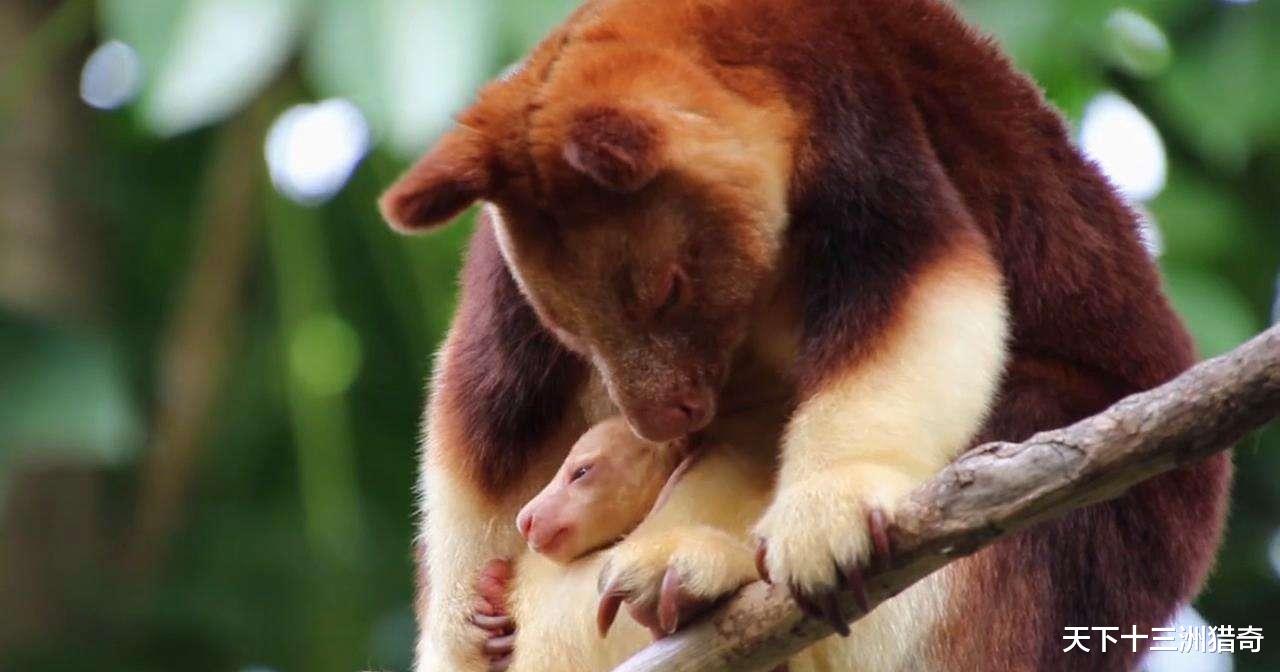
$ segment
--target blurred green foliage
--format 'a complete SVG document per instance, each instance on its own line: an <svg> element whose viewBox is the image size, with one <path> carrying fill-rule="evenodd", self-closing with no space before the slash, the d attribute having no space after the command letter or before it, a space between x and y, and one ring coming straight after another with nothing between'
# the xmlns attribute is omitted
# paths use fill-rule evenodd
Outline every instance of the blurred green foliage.
<svg viewBox="0 0 1280 672"><path fill-rule="evenodd" d="M66 309L8 288L0 298L0 498L0 609L0 670L305 670L408 669L413 633L411 563L416 442L430 360L455 306L455 279L467 224L423 239L398 239L383 227L372 204L379 192L436 135L483 81L497 75L574 7L572 0L72 0L60 5L20 0L28 26L11 61L0 60L0 135L30 132L30 120L62 120L29 165L0 141L0 171L45 167L43 187L66 223L35 269L38 284L56 283L70 249L95 270L77 292L91 308ZM970 0L961 4L976 23L993 32L1075 123L1097 93L1117 90L1154 121L1169 152L1168 186L1146 207L1160 229L1169 291L1207 356L1227 350L1270 322L1280 245L1280 3L1200 0L1072 1ZM1280 526L1280 434L1274 428L1236 450L1239 469L1228 544L1198 608L1212 624L1259 625L1280 637L1280 578L1268 559L1268 544ZM356 102L372 129L376 147L336 198L318 207L299 206L274 193L259 151L267 123L290 104L336 97ZM123 112L97 113L75 107L75 77L93 45L116 38L136 49L146 78L141 97ZM68 469L88 475L86 492L65 492L33 518L23 506ZM1236 656L1239 671L1280 668L1280 647L1264 642L1263 653ZM12 229L43 226L25 206L0 210ZM58 531L79 519L89 533ZM73 112L51 116L39 104Z"/></svg>

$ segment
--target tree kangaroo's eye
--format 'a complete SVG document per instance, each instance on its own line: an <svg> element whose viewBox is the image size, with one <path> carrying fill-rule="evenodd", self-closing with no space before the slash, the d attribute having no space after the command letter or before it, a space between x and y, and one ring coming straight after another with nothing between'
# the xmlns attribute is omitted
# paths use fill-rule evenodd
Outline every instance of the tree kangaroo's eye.
<svg viewBox="0 0 1280 672"><path fill-rule="evenodd" d="M681 304L687 280L682 270L677 266L673 266L665 277L659 296L661 296L661 302L653 313L653 319L659 319Z"/></svg>
<svg viewBox="0 0 1280 672"><path fill-rule="evenodd" d="M587 474L591 470L592 466L590 463L579 467L573 472L570 478L570 483L576 482Z"/></svg>

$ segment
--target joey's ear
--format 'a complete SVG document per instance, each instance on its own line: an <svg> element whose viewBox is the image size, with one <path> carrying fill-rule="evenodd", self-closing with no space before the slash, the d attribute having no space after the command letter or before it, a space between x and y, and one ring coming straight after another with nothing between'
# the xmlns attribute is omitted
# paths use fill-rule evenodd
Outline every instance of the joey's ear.
<svg viewBox="0 0 1280 672"><path fill-rule="evenodd" d="M571 121L562 154L568 164L607 189L621 193L631 193L639 190L652 181L662 167L663 134L658 125L641 114L602 106L581 109Z"/></svg>
<svg viewBox="0 0 1280 672"><path fill-rule="evenodd" d="M384 193L379 202L381 212L392 228L403 233L414 233L428 230L446 222L489 192L492 186L492 170L488 143L477 131L460 127L450 132L431 150L403 175Z"/></svg>

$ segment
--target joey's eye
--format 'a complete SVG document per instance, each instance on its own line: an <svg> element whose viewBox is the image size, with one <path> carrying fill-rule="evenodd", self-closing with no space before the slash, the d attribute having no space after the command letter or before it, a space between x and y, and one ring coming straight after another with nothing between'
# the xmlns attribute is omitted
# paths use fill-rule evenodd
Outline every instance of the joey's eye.
<svg viewBox="0 0 1280 672"><path fill-rule="evenodd" d="M592 465L589 464L578 467L571 475L569 481L571 483L576 482L587 474L592 469Z"/></svg>

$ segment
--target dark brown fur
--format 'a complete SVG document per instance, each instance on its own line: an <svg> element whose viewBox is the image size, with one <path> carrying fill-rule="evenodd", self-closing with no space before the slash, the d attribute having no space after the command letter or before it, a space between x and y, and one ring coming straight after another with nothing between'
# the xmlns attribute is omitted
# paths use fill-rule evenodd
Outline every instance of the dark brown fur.
<svg viewBox="0 0 1280 672"><path fill-rule="evenodd" d="M586 371L584 363L558 343L538 322L502 261L489 222L482 215L474 233L462 275L463 293L441 371L440 400L459 425L455 430L460 441L439 443L462 451L452 458L469 473L484 493L496 498L510 489L514 481L525 475L531 461L561 423Z"/></svg>

